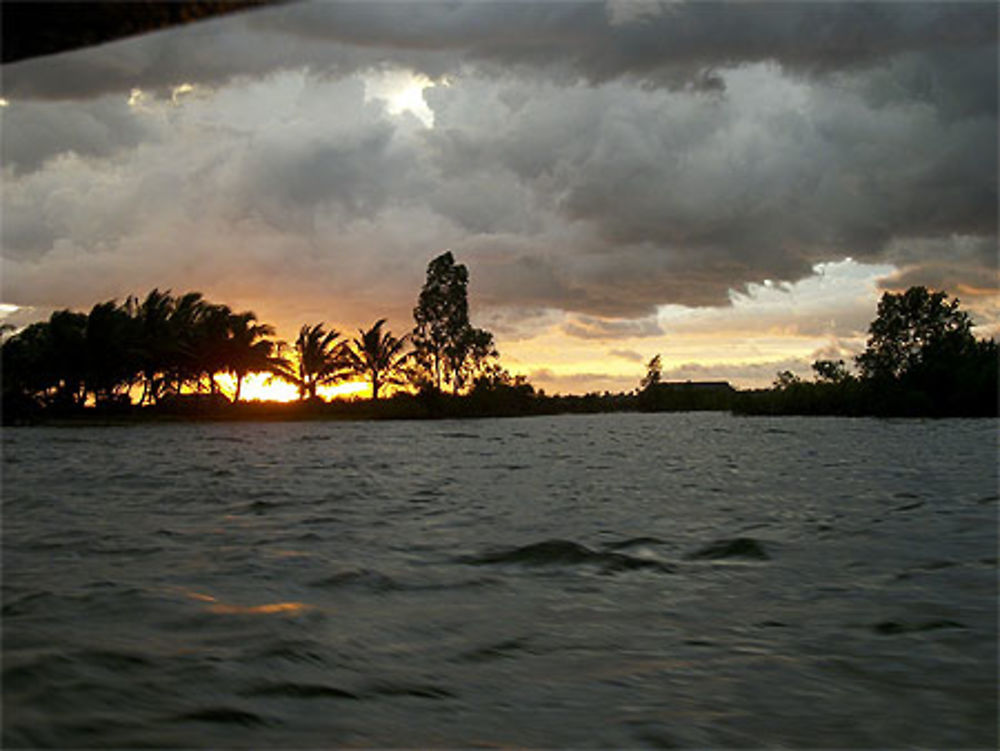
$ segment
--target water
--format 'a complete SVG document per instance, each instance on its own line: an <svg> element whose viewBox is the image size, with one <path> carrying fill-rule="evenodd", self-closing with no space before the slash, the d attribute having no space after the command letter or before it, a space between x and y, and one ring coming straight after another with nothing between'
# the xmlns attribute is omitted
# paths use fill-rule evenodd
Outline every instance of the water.
<svg viewBox="0 0 1000 751"><path fill-rule="evenodd" d="M183 424L87 429L6 429L3 434L3 745L61 747L678 747L995 747L997 738L997 438L995 421L894 421L629 414L451 422L373 423Z"/></svg>

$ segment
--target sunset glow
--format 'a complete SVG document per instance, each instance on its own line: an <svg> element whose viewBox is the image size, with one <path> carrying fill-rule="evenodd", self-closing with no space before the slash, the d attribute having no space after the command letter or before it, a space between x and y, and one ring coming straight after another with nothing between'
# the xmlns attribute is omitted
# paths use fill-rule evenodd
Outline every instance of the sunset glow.
<svg viewBox="0 0 1000 751"><path fill-rule="evenodd" d="M291 384L265 373L251 373L243 380L240 397L241 401L269 401L286 403L297 401L299 397L297 388ZM318 388L318 394L325 399L363 397L370 397L371 387L366 381L348 381L342 383ZM232 397L235 393L235 379L228 374L221 374L216 377L216 382L227 396Z"/></svg>

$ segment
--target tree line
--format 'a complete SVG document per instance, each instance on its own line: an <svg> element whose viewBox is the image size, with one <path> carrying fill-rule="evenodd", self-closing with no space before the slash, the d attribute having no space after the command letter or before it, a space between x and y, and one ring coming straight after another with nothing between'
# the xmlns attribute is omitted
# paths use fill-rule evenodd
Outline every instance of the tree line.
<svg viewBox="0 0 1000 751"><path fill-rule="evenodd" d="M431 261L415 308L413 330L395 337L382 318L350 340L321 323L304 325L292 344L274 340L274 329L250 312L235 312L194 292L176 296L155 289L144 298L99 303L87 314L61 310L9 337L2 345L3 420L16 421L22 416L78 410L86 403L106 408L150 407L154 409L229 402L215 379L225 372L234 379L233 402L240 402L243 379L251 372L266 373L296 386L301 401L317 416L411 418L528 415L579 412L727 410L742 414L788 414L945 416L995 416L998 412L998 343L974 337L970 317L947 295L916 286L903 293L884 293L865 348L850 368L842 359L813 362L814 380L804 380L789 371L778 373L772 388L737 392L726 383L663 383L661 357L654 356L634 393L551 396L535 390L522 375L513 377L500 367L492 333L471 326L467 299L468 271L447 252ZM317 391L323 386L361 378L371 385L371 399L367 404L321 401ZM241 415L268 418L265 409L243 405ZM387 400L381 398L389 386L407 386Z"/></svg>
<svg viewBox="0 0 1000 751"><path fill-rule="evenodd" d="M292 344L274 339L274 328L249 311L237 312L225 305L212 303L197 291L176 296L155 288L143 298L130 297L121 303L113 300L96 304L87 314L63 309L7 338L1 346L4 408L75 409L91 403L98 407L158 405L198 393L225 400L216 377L228 373L235 383L232 401L240 402L244 377L256 371L295 385L302 401L317 400L319 387L362 378L371 385L372 399L377 401L387 386L407 384L418 390L465 392L477 382L502 383L511 379L500 367L492 333L471 326L467 299L468 271L447 252L429 262L426 281L413 312L414 330L398 338L385 328L385 318L350 339L320 323L303 325Z"/></svg>
<svg viewBox="0 0 1000 751"><path fill-rule="evenodd" d="M816 360L812 365L814 380L805 381L789 371L778 372L772 388L735 394L732 409L742 414L810 414L905 416L997 416L998 410L998 370L1000 351L994 339L978 339L973 335L971 318L960 308L958 300L918 285L900 293L884 293L878 305L876 317L869 326L866 349L854 359L856 373L842 360Z"/></svg>

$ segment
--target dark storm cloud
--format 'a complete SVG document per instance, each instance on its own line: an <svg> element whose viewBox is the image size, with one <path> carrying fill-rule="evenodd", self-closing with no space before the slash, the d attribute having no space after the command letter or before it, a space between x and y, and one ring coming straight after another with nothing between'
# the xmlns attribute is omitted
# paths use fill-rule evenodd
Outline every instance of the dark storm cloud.
<svg viewBox="0 0 1000 751"><path fill-rule="evenodd" d="M80 98L133 87L162 88L185 82L216 84L237 77L305 66L337 75L385 63L411 67L435 77L457 72L463 64L546 73L565 82L580 77L594 84L629 75L655 85L717 89L723 84L713 69L748 62L775 61L789 70L818 73L854 68L915 50L951 50L994 43L997 11L993 3L711 3L665 3L656 10L633 18L601 3L545 2L536 3L320 2L287 5L73 53L36 59L5 67L4 87L7 97Z"/></svg>
<svg viewBox="0 0 1000 751"><path fill-rule="evenodd" d="M87 157L106 157L122 149L133 147L150 137L150 130L133 116L124 97L103 97L78 103L70 111L56 103L37 101L25 101L12 108L3 108L0 142L5 165L11 167L16 174L37 169L48 158L56 153L70 152Z"/></svg>
<svg viewBox="0 0 1000 751"><path fill-rule="evenodd" d="M725 72L728 94L720 98L647 91L639 97L632 87L616 83L593 88L505 81L435 89L426 93L438 126L426 135L432 164L473 204L478 191L460 189L487 175L495 184L515 179L534 196L531 205L573 222L578 234L564 239L549 236L530 242L493 235L491 242L511 259L501 296L538 304L540 288L561 307L607 316L642 316L664 300L689 305L726 305L730 291L763 279L796 280L812 275L815 263L847 256L879 263L893 238L911 236L996 235L996 122L994 117L943 118L924 102L873 105L853 78L854 87L787 80L764 66ZM532 282L513 281L517 271L530 269ZM948 241L933 246L939 256L949 256Z"/></svg>
<svg viewBox="0 0 1000 751"><path fill-rule="evenodd" d="M390 3L346 4L326 3L297 6L267 19L262 15L247 20L253 26L282 29L299 36L365 47L421 52L443 50L460 52L468 59L494 62L502 66L552 67L597 83L626 75L638 75L657 82L677 83L676 68L681 68L681 82L713 86L712 67L773 59L793 69L816 72L855 66L913 49L964 47L994 41L997 9L989 4L921 3L720 3L699 1L648 6L649 12L630 15L628 4L607 4L589 2L495 3Z"/></svg>
<svg viewBox="0 0 1000 751"><path fill-rule="evenodd" d="M551 324L544 311L569 311L561 333L592 339L662 335L653 316L658 305L729 306L733 292L769 278L777 282L809 278L819 262L845 258L895 264L901 271L889 284L919 279L937 285L995 288L997 123L996 6L970 3L666 3L549 3L374 3L296 4L4 67L3 150L5 177L3 239L7 286L26 304L69 290L93 300L110 294L195 275L231 289L269 290L304 315L331 308L337 314L389 299L394 320L407 317L427 259L448 248L473 272L475 301L510 335ZM363 78L347 74L383 67L422 70L441 84L423 93L435 120L432 130L367 98ZM133 87L161 94L131 109L126 102ZM174 106L168 94L182 82L197 90ZM542 311L522 321L511 310Z"/></svg>
<svg viewBox="0 0 1000 751"><path fill-rule="evenodd" d="M935 289L951 291L964 298L1000 293L1000 255L995 234L984 236L969 236L942 238L906 238L895 242L886 255L898 266L898 271L880 282L882 289L899 291L915 285L922 285Z"/></svg>
<svg viewBox="0 0 1000 751"><path fill-rule="evenodd" d="M250 195L246 196L247 205L270 206L280 211L311 215L318 208L333 203L349 216L372 216L384 207L395 182L401 180L408 168L406 154L394 154L391 147L393 128L388 122L372 122L365 130L338 137L315 138L308 142L287 141L264 144L247 156L243 178Z"/></svg>

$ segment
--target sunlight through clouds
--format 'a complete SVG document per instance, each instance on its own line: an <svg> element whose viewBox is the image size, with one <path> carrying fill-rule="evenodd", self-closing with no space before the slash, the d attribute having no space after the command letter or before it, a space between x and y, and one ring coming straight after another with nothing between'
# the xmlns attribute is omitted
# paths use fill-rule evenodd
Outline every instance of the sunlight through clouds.
<svg viewBox="0 0 1000 751"><path fill-rule="evenodd" d="M425 76L408 70L394 69L367 73L362 75L365 86L365 101L377 99L385 102L387 111L391 114L398 115L404 112L409 112L419 119L427 128L434 128L434 113L428 106L424 98L424 90L436 86L433 82Z"/></svg>
<svg viewBox="0 0 1000 751"><path fill-rule="evenodd" d="M174 87L171 92L171 101L175 106L179 104L183 96L192 92L195 91L195 87L187 82Z"/></svg>

